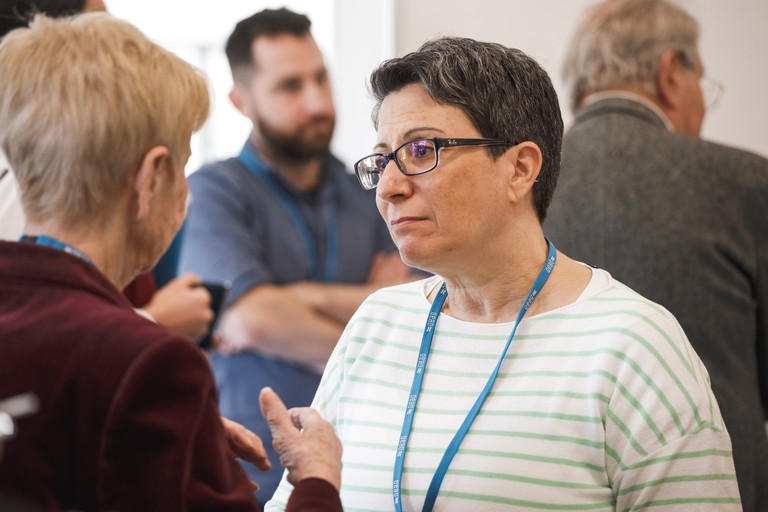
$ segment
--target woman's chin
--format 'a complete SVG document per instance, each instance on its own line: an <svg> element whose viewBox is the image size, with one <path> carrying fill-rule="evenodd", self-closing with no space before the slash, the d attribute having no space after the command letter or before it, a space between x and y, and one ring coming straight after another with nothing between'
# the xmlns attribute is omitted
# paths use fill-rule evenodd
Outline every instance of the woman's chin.
<svg viewBox="0 0 768 512"><path fill-rule="evenodd" d="M426 254L423 247L414 246L413 243L408 246L399 247L400 256L403 262L410 267L431 272L428 267L430 267L433 259Z"/></svg>

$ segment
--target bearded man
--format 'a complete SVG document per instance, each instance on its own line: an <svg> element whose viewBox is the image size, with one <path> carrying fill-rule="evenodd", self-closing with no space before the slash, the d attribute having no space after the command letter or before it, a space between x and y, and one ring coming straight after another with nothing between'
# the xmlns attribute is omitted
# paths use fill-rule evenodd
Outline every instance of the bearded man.
<svg viewBox="0 0 768 512"><path fill-rule="evenodd" d="M353 176L329 150L336 118L330 82L321 52L311 34L309 18L286 9L265 10L239 22L227 42L226 51L235 83L229 97L236 108L253 122L253 129L239 156L205 166L189 177L192 199L181 258L181 268L197 273L207 280L232 282L219 330L222 346L210 357L220 392L222 414L257 432L264 440L275 468L279 462L259 412L257 392L267 384L277 391L289 407L309 405L317 388L323 368L346 323L365 297L380 287L411 279L411 270L402 263L385 225L377 212L373 193L361 189ZM265 476L247 462L245 467L260 484L259 500L269 499L280 478L280 473Z"/></svg>

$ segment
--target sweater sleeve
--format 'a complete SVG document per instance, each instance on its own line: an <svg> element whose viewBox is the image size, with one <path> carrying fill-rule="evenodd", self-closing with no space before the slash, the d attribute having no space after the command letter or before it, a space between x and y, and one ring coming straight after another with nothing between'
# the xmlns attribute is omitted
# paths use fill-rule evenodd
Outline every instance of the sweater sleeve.
<svg viewBox="0 0 768 512"><path fill-rule="evenodd" d="M247 477L230 453L218 411L214 382L206 359L196 347L182 339L170 338L165 341L152 344L142 351L125 373L115 394L107 417L100 449L99 508L105 510L179 511L193 510L256 511L257 507Z"/></svg>
<svg viewBox="0 0 768 512"><path fill-rule="evenodd" d="M327 481L317 478L309 478L299 482L294 489L287 503L286 512L342 512L342 507L339 495L335 488Z"/></svg>

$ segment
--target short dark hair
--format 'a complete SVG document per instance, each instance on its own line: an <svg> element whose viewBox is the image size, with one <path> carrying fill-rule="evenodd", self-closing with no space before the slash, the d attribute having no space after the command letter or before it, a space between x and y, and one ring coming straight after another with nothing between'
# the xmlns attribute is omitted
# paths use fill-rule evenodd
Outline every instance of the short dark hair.
<svg viewBox="0 0 768 512"><path fill-rule="evenodd" d="M421 84L429 96L438 103L456 106L464 112L483 137L504 139L516 144L525 141L532 141L538 145L543 155L543 163L537 183L533 186L533 201L539 220L543 222L554 192L559 174L563 131L563 123L557 95L548 74L535 60L519 50L496 44L455 37L442 37L427 42L415 52L383 62L372 74L370 80L371 91L376 102L372 117L376 127L380 107L386 96L414 83ZM496 159L507 150L503 145L486 149Z"/></svg>
<svg viewBox="0 0 768 512"><path fill-rule="evenodd" d="M0 4L0 39L9 32L14 29L28 26L35 14L41 13L51 17L61 17L78 14L83 11L85 4L85 0L3 0Z"/></svg>
<svg viewBox="0 0 768 512"><path fill-rule="evenodd" d="M251 49L254 40L262 36L274 36L282 34L291 34L297 36L303 36L310 33L311 22L307 16L299 14L285 8L279 9L265 9L249 17L238 22L227 41L225 51L234 77L238 76L242 71L250 70L256 66Z"/></svg>

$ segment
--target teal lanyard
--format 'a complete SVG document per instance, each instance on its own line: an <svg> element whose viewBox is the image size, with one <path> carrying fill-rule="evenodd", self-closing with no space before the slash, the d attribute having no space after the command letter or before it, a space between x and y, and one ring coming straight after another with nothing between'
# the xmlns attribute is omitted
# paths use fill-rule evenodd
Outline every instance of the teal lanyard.
<svg viewBox="0 0 768 512"><path fill-rule="evenodd" d="M325 268L321 269L316 247L307 222L299 208L283 188L275 180L247 143L240 153L239 158L243 165L265 183L279 201L290 218L302 241L309 263L310 280L329 282L335 281L338 252L338 229L336 206L335 201L328 201L328 219L325 252Z"/></svg>
<svg viewBox="0 0 768 512"><path fill-rule="evenodd" d="M92 260L81 251L67 244L46 236L33 236L23 235L20 239L21 242L29 242L58 249L82 259L88 263L93 264Z"/></svg>
<svg viewBox="0 0 768 512"><path fill-rule="evenodd" d="M487 382L445 451L428 488L422 512L431 512L444 477L450 464L474 420L477 416L496 379L519 324L550 276L555 264L557 256L555 248L551 241L547 239L548 253L546 262L530 290L518 314L517 318L498 361ZM393 497L396 512L402 512L401 486L405 455L430 350L438 318L448 293L444 282L432 304L426 323L412 383L396 453L393 478Z"/></svg>

